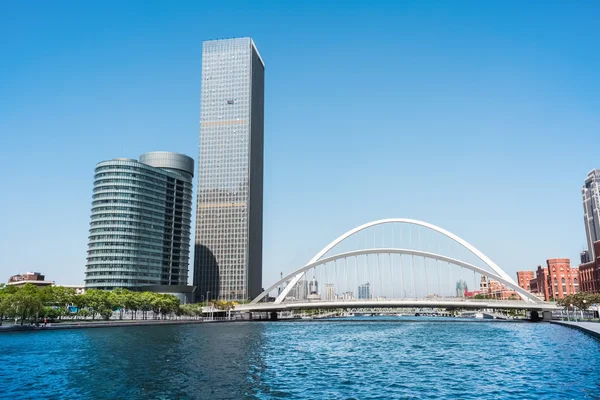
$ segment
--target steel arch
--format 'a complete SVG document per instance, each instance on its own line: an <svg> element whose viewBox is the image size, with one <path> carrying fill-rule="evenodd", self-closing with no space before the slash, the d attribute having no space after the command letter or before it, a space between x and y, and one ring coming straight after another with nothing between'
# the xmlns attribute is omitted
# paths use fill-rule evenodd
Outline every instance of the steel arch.
<svg viewBox="0 0 600 400"><path fill-rule="evenodd" d="M496 280L501 283L514 290L524 299L537 303L541 302L537 297L518 286L517 284L509 282L502 277L484 269L468 263L459 260L434 253L416 250L396 248L377 248L373 249L364 249L342 253L318 260L312 263L308 264L284 277L272 285L263 292L267 294L292 277L299 275L303 276L307 271L317 266L341 259L349 257L374 254L393 254L408 255L427 258L445 262L466 268ZM263 297L258 296L252 303L260 301Z"/></svg>
<svg viewBox="0 0 600 400"><path fill-rule="evenodd" d="M402 218L389 218L370 222L357 227L341 235L326 246L311 259L306 265L313 264L319 260L335 246L344 240L361 231L370 227L391 223L403 223L420 226L427 228L444 235L464 247L479 258L497 274L497 276L503 279L503 283L512 288L519 287L516 282L488 257L472 245L456 235L444 229L432 224L418 220ZM295 272L295 276L278 296L275 301L276 304L281 303L285 298L291 289L303 276L304 272L299 273ZM256 304L269 293L271 289L262 293L251 302ZM527 298L533 300L531 297L534 297L536 302L540 301L529 293Z"/></svg>

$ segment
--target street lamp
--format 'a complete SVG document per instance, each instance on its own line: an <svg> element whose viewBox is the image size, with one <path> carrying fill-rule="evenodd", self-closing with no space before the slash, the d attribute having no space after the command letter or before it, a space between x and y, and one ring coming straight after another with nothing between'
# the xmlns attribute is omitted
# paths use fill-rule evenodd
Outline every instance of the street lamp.
<svg viewBox="0 0 600 400"><path fill-rule="evenodd" d="M572 303L571 302L570 306L573 311L573 316L575 321L575 319L574 308Z"/></svg>

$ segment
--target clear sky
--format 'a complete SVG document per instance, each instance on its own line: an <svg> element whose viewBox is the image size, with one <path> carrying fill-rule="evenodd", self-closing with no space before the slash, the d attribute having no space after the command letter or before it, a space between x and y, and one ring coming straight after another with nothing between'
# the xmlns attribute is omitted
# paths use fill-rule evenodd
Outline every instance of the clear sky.
<svg viewBox="0 0 600 400"><path fill-rule="evenodd" d="M518 269L533 269L550 257L569 257L575 265L585 242L580 189L589 170L600 166L600 2L590 1L297 1L172 2L164 1L116 2L0 1L0 253L0 282L15 273L35 270L62 284L83 283L94 168L96 162L117 157L136 158L145 151L164 150L185 153L197 159L198 149L202 40L252 36L266 64L264 251L264 284L303 264L334 237L362 223L385 217L417 218L443 227L471 242L512 275Z"/></svg>

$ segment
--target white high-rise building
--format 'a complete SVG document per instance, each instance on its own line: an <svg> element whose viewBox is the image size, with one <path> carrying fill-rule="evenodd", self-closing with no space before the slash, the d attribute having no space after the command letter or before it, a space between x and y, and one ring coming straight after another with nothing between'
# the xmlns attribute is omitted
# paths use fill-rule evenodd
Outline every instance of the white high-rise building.
<svg viewBox="0 0 600 400"><path fill-rule="evenodd" d="M354 295L352 291L348 291L343 293L342 298L344 300L355 300L355 299Z"/></svg>
<svg viewBox="0 0 600 400"><path fill-rule="evenodd" d="M294 296L296 300L306 300L309 294L308 285L308 281L306 280L300 280L293 289L294 291L295 289L295 296Z"/></svg>
<svg viewBox="0 0 600 400"><path fill-rule="evenodd" d="M582 193L584 212L584 219L588 248L589 261L595 260L594 248L593 243L600 240L600 169L595 169L589 172L582 189Z"/></svg>
<svg viewBox="0 0 600 400"><path fill-rule="evenodd" d="M329 301L331 301L336 300L334 284L325 284L325 287L324 300Z"/></svg>

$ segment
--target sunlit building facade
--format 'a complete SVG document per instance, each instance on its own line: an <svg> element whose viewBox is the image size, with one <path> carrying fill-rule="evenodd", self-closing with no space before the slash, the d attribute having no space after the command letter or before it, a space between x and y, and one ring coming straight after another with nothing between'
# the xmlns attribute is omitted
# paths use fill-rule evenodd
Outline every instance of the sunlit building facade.
<svg viewBox="0 0 600 400"><path fill-rule="evenodd" d="M177 291L190 291L187 286L191 228L193 159L185 155L168 152L152 152L141 155L139 160L119 158L98 163L95 172L88 250L84 287L102 289L125 288L136 290L142 287L164 290L168 287L178 287Z"/></svg>
<svg viewBox="0 0 600 400"><path fill-rule="evenodd" d="M584 221L585 225L587 242L588 246L587 255L582 256L582 264L585 257L585 262L594 261L599 255L595 253L594 244L595 242L600 241L600 169L595 169L589 172L582 189L582 196L584 212Z"/></svg>
<svg viewBox="0 0 600 400"><path fill-rule="evenodd" d="M262 281L263 172L264 100L264 64L251 38L232 39L208 41L203 43L200 142L199 149L197 213L194 264L194 283L197 287L196 299L247 300L260 294Z"/></svg>

